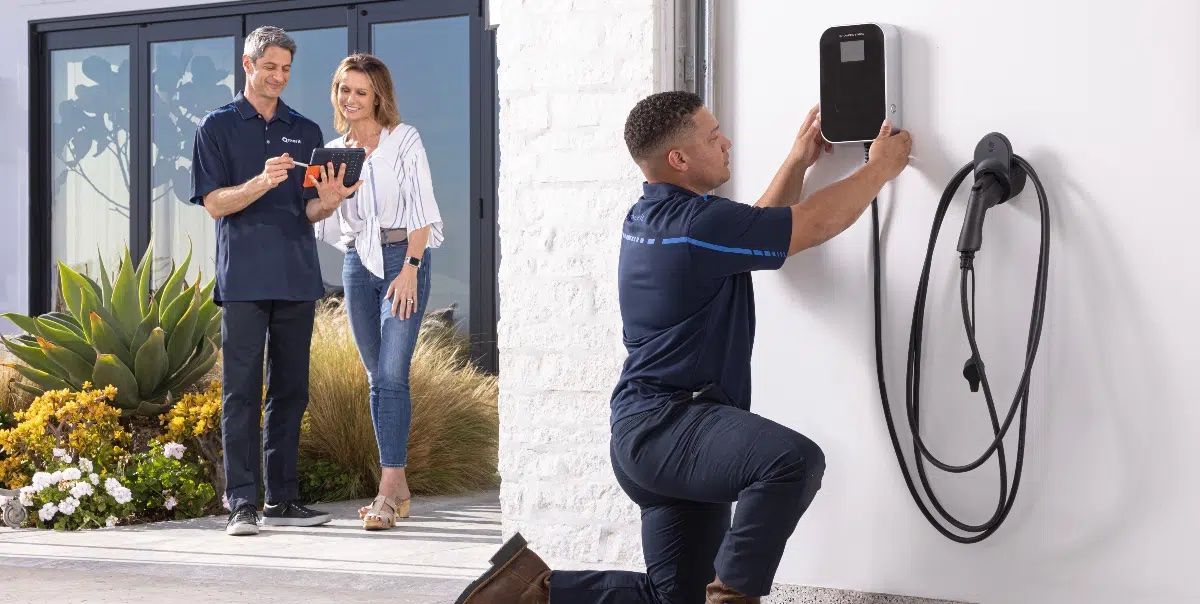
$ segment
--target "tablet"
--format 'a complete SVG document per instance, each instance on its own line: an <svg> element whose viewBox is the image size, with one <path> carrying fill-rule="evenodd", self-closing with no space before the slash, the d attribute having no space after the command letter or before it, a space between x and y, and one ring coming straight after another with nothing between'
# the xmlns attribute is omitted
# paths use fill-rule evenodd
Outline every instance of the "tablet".
<svg viewBox="0 0 1200 604"><path fill-rule="evenodd" d="M344 187L350 187L360 179L361 171L366 155L364 148L318 148L313 150L311 159L305 173L304 187L315 187L321 172L321 167L332 161L335 173L343 162L347 166L343 181Z"/></svg>

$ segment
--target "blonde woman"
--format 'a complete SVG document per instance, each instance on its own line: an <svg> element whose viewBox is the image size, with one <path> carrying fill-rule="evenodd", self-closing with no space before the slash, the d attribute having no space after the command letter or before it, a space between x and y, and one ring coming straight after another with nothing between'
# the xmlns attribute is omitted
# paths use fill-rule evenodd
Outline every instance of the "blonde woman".
<svg viewBox="0 0 1200 604"><path fill-rule="evenodd" d="M367 154L361 177L362 187L342 204L333 215L315 225L318 237L345 252L343 280L349 322L370 386L369 404L380 456L381 476L376 499L359 512L366 530L392 529L397 519L408 517L411 496L406 479L407 449L411 419L409 368L430 289L430 249L439 247L443 240L443 224L433 191L428 160L419 134L413 126L401 122L389 69L375 56L359 53L343 59L333 77L331 95L335 126L341 136L326 143L326 147L365 148Z"/></svg>

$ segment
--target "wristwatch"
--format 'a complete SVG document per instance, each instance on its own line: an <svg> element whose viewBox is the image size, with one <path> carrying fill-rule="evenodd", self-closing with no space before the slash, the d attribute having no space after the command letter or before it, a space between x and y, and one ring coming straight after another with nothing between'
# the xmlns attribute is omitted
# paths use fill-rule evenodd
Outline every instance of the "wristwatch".
<svg viewBox="0 0 1200 604"><path fill-rule="evenodd" d="M416 257L406 256L405 263L413 266L419 268L421 264L421 259Z"/></svg>

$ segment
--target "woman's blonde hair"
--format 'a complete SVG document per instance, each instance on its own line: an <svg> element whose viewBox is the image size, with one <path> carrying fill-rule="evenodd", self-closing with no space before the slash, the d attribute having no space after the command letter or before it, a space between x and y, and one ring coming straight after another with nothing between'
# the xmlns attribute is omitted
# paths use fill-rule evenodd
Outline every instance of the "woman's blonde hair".
<svg viewBox="0 0 1200 604"><path fill-rule="evenodd" d="M392 129L402 121L396 102L392 77L387 67L379 58L367 53L355 53L342 60L335 71L331 89L331 101L334 111L334 126L339 133L346 134L349 130L349 124L338 102L338 92L341 81L349 71L357 71L367 76L371 83L377 104L373 114L376 121L385 128Z"/></svg>

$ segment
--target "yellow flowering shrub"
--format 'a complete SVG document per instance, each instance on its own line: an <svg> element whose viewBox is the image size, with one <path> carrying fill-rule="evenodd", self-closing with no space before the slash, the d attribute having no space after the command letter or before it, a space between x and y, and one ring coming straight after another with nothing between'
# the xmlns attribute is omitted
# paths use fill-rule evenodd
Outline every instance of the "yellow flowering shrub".
<svg viewBox="0 0 1200 604"><path fill-rule="evenodd" d="M182 442L191 438L203 438L216 434L219 442L221 411L221 383L213 379L204 391L188 393L181 398L161 420L166 431L160 440Z"/></svg>
<svg viewBox="0 0 1200 604"><path fill-rule="evenodd" d="M7 453L7 458L0 461L0 482L12 489L26 485L35 470L51 465L55 461L54 449L62 449L78 458L88 458L99 468L115 468L132 440L132 436L119 424L120 410L110 402L116 397L116 389L111 386L95 391L88 382L80 393L64 390L49 391L36 398L27 409L13 414L17 426L0 431L0 447Z"/></svg>
<svg viewBox="0 0 1200 604"><path fill-rule="evenodd" d="M223 460L222 455L221 424L222 395L220 382L213 379L205 390L184 395L161 419L164 432L158 439L160 443L175 442L185 444L200 457L210 478L217 487L217 492L223 492Z"/></svg>

